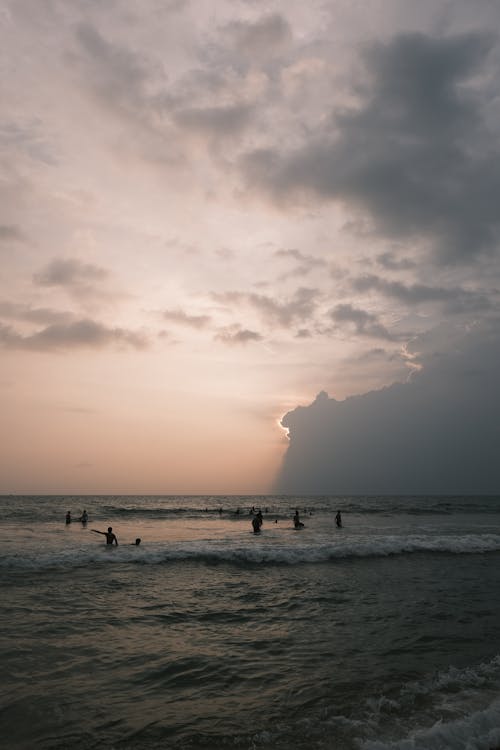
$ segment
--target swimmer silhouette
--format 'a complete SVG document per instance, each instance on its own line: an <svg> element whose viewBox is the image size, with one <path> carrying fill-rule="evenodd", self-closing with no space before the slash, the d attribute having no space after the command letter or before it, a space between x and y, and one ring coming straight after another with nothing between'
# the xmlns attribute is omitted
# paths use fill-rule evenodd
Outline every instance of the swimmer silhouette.
<svg viewBox="0 0 500 750"><path fill-rule="evenodd" d="M107 545L111 545L115 544L115 546L118 546L117 536L113 533L112 527L108 527L108 528L107 532L103 532L98 530L93 529L90 531L106 536L106 543Z"/></svg>
<svg viewBox="0 0 500 750"><path fill-rule="evenodd" d="M293 519L294 526L296 529L305 527L304 526L304 525L300 520L299 513L296 509Z"/></svg>
<svg viewBox="0 0 500 750"><path fill-rule="evenodd" d="M254 533L260 533L261 527L261 525L258 518L256 516L252 518L252 524Z"/></svg>

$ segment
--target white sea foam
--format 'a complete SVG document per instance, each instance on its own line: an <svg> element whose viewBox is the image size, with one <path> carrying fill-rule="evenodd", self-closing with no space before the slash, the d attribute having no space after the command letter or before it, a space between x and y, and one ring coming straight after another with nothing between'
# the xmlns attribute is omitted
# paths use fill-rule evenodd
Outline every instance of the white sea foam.
<svg viewBox="0 0 500 750"><path fill-rule="evenodd" d="M96 564L123 563L158 564L187 560L204 562L224 562L236 564L281 564L324 563L351 557L380 557L421 553L480 554L500 551L500 534L430 536L416 535L405 536L381 535L371 537L355 536L327 541L320 537L302 537L284 541L273 536L256 538L248 534L249 540L242 541L243 537L175 542L146 542L139 548L127 544L111 550L100 544L82 543L65 548L44 545L38 546L35 540L19 549L3 550L0 556L0 567L38 569Z"/></svg>
<svg viewBox="0 0 500 750"><path fill-rule="evenodd" d="M371 726L373 736L380 733L393 736L390 740L370 739L361 744L362 750L489 750L500 746L500 702L497 697L500 686L500 656L495 656L492 660L462 669L452 667L422 680L410 682L403 686L398 699L388 701L384 696L367 701L367 723ZM425 697L425 709L418 709L418 697ZM399 739L394 739L404 726L407 730L407 735Z"/></svg>
<svg viewBox="0 0 500 750"><path fill-rule="evenodd" d="M495 701L486 708L461 718L450 721L437 720L431 727L413 731L406 737L399 740L386 742L380 741L368 741L362 744L362 750L489 750L500 746L500 701Z"/></svg>

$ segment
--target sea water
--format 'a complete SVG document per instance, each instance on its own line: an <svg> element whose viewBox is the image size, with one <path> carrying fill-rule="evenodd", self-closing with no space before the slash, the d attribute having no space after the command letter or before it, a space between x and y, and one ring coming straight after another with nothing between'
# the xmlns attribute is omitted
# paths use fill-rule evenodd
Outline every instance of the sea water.
<svg viewBox="0 0 500 750"><path fill-rule="evenodd" d="M334 750L440 749L489 750L500 746L500 498L494 497L67 497L9 497L0 498L1 539L0 552L0 745L7 750L81 748L212 750L280 750L310 748ZM106 530L111 525L120 545L110 549L92 529ZM252 532L251 507L264 511L262 533ZM292 516L297 508L305 527L294 530ZM76 520L85 507L90 517L86 526ZM342 511L343 528L335 527L336 511ZM73 523L65 525L66 511L72 511Z"/></svg>

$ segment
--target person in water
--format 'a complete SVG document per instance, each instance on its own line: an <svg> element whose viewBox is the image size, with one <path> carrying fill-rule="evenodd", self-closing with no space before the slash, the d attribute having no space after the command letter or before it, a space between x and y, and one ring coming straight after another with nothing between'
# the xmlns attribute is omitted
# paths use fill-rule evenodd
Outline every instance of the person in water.
<svg viewBox="0 0 500 750"><path fill-rule="evenodd" d="M298 510L296 510L293 519L294 527L297 528L295 529L304 527L304 525L300 520L299 514Z"/></svg>
<svg viewBox="0 0 500 750"><path fill-rule="evenodd" d="M335 517L335 521L338 528L342 527L342 520L340 511L338 511Z"/></svg>
<svg viewBox="0 0 500 750"><path fill-rule="evenodd" d="M84 509L82 514L79 520L80 520L82 524L86 524L88 521L88 514L86 510Z"/></svg>
<svg viewBox="0 0 500 750"><path fill-rule="evenodd" d="M65 521L66 525L70 524L72 521L71 516L71 512L69 511L68 510L66 514Z"/></svg>
<svg viewBox="0 0 500 750"><path fill-rule="evenodd" d="M260 509L259 509L256 514L255 517L258 521L259 525L259 527L261 527L263 523L263 515Z"/></svg>
<svg viewBox="0 0 500 750"><path fill-rule="evenodd" d="M261 524L258 519L255 515L252 519L252 524L254 533L259 533L261 529Z"/></svg>
<svg viewBox="0 0 500 750"><path fill-rule="evenodd" d="M111 545L115 544L115 546L118 546L117 536L113 533L112 527L108 527L108 528L107 532L103 532L98 530L92 529L93 532L96 533L107 536L106 537L106 543L107 545Z"/></svg>
<svg viewBox="0 0 500 750"><path fill-rule="evenodd" d="M133 544L135 546L139 546L141 542L141 539L140 538L136 538L135 542L131 544Z"/></svg>

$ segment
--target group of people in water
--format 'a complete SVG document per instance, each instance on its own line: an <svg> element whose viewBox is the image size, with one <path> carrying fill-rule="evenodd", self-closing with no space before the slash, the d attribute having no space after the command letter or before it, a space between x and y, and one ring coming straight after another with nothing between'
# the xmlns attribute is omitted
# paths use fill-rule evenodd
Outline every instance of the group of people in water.
<svg viewBox="0 0 500 750"><path fill-rule="evenodd" d="M259 533L263 524L263 515L260 509L256 510L253 505L249 513L252 515L252 525L254 533ZM295 529L299 529L304 528L304 523L300 519L300 515L297 508L293 517L293 524ZM342 519L340 511L337 511L335 518L335 523L338 528L342 528ZM277 524L279 520L275 519L275 524Z"/></svg>
<svg viewBox="0 0 500 750"><path fill-rule="evenodd" d="M113 546L118 546L118 540L111 526L105 531L91 529L92 532L106 536L106 545ZM87 525L89 518L87 511L84 509L81 515L77 520L81 522L83 526ZM72 523L71 511L68 510L66 514L65 520L66 526ZM141 538L136 538L134 542L130 543L134 546L139 546L141 543Z"/></svg>
<svg viewBox="0 0 500 750"><path fill-rule="evenodd" d="M253 505L249 512L252 517L252 525L254 533L260 533L263 523L263 514L260 508L258 510ZM103 531L91 529L92 532L106 536L106 545L113 546L118 546L118 541L116 536L113 532L112 527L108 527L107 531ZM299 512L297 508L293 517L293 524L295 529L299 529L304 528L304 524L300 519ZM89 518L87 511L84 509L81 515L77 520L81 522L85 527ZM335 518L336 526L342 528L342 519L340 511L337 511ZM67 510L65 522L67 526L72 522L71 511ZM135 546L141 545L141 538L136 538L135 542L131 543ZM275 519L275 525L279 522ZM266 508L266 512L269 510Z"/></svg>
<svg viewBox="0 0 500 750"><path fill-rule="evenodd" d="M81 515L77 520L81 522L84 525L86 525L88 521L89 517L87 511L84 509ZM66 525L68 525L72 522L71 511L68 510L66 514L65 521Z"/></svg>
<svg viewBox="0 0 500 750"><path fill-rule="evenodd" d="M118 546L118 541L116 536L113 532L112 527L108 527L107 531L102 531L94 529L91 529L92 532L106 536L106 545L114 546ZM132 546L139 546L141 543L141 538L136 538L134 542L131 543Z"/></svg>

